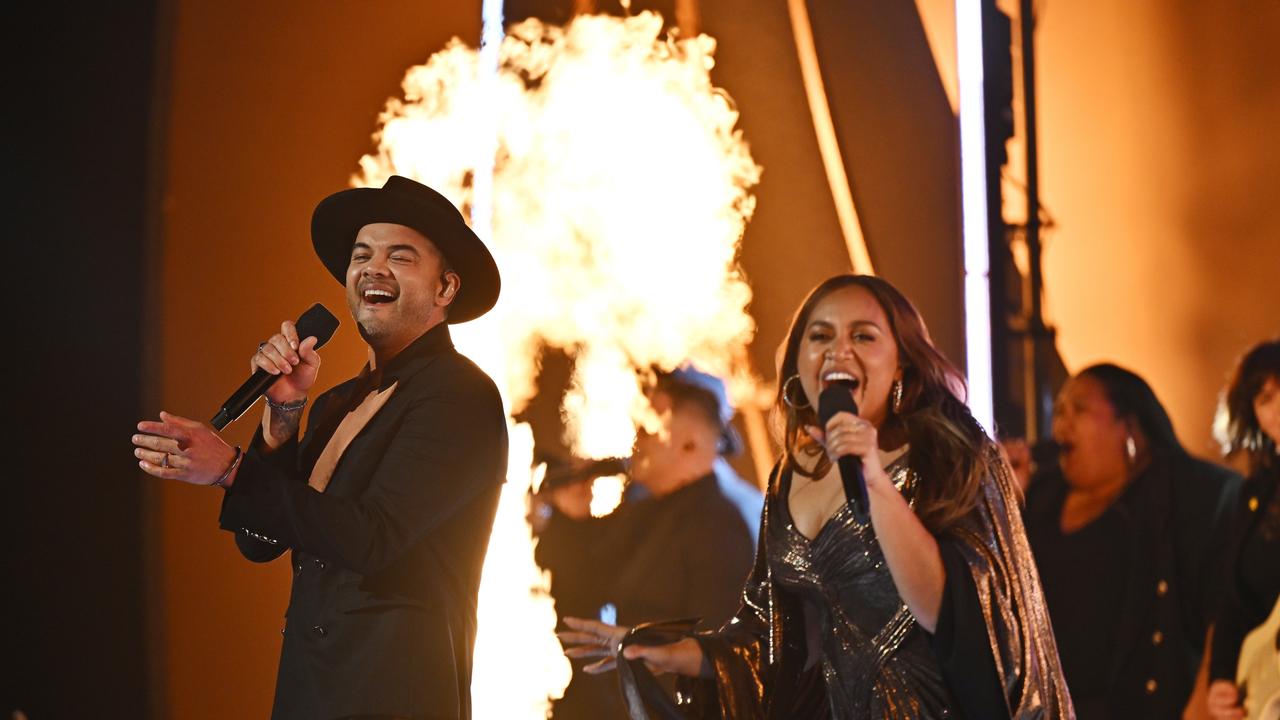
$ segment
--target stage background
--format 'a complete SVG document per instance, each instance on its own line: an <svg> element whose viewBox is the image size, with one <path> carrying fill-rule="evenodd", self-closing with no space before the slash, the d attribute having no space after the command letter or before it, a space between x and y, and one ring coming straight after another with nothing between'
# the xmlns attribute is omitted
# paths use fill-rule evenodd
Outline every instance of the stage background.
<svg viewBox="0 0 1280 720"><path fill-rule="evenodd" d="M18 375L20 418L12 447L17 503L7 528L13 560L4 707L24 707L31 717L265 717L269 710L289 579L288 564L249 565L215 526L220 495L204 489L163 485L136 472L128 440L135 419L166 409L204 419L243 377L255 343L316 299L341 310L342 292L310 254L306 228L315 201L345 184L370 142L377 114L404 74L456 35L473 42L480 31L478 2L264 3L168 0L131 6L41 7L44 19L18 28L19 92L14 131L19 288L9 355L37 371L35 380ZM1213 452L1208 429L1217 392L1235 356L1249 344L1280 331L1274 278L1280 263L1280 148L1269 134L1280 124L1280 4L1256 0L1241 3L1079 0L1039 3L1042 198L1056 221L1045 255L1047 301L1068 369L1106 358L1146 375L1169 408L1181 437L1197 455ZM761 332L751 355L766 378L786 319L811 284L848 266L816 153L783 9L755 2L737 16L706 2L703 29L720 35L718 80L740 99L747 136L765 170L760 209L742 251ZM868 235L881 272L916 296L949 354L963 351L954 294L956 248L948 239L906 253L882 228ZM324 388L350 375L364 359L349 320L325 353ZM889 209L916 198L874 199L853 139L844 152L860 202ZM838 121L859 108L842 98L859 67L823 66ZM947 3L921 0L932 37L948 43ZM922 78L930 113L938 108L938 86ZM228 437L245 442L252 420L233 425ZM833 18L815 30L819 43L838 29ZM813 2L815 19L834 11L829 3Z"/></svg>

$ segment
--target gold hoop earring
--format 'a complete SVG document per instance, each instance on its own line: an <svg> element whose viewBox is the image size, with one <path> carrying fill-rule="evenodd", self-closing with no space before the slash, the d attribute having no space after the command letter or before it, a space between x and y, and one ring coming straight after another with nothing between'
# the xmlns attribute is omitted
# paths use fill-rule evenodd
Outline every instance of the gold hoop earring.
<svg viewBox="0 0 1280 720"><path fill-rule="evenodd" d="M903 394L903 384L901 380L896 380L892 390L892 409L895 414L899 413L900 411Z"/></svg>
<svg viewBox="0 0 1280 720"><path fill-rule="evenodd" d="M792 399L790 390L793 382L800 380L798 374L794 374L785 381L782 388L782 398L785 404L794 410L801 410L810 408L811 404L807 399L803 405L799 404ZM803 393L803 386L800 391Z"/></svg>

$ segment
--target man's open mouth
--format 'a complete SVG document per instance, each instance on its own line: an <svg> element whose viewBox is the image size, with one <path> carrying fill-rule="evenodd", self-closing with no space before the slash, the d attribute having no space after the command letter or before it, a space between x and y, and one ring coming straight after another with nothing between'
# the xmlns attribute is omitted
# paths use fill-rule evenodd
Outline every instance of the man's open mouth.
<svg viewBox="0 0 1280 720"><path fill-rule="evenodd" d="M370 288L363 291L361 297L366 304L377 305L393 302L396 298L395 294L388 290L379 288Z"/></svg>

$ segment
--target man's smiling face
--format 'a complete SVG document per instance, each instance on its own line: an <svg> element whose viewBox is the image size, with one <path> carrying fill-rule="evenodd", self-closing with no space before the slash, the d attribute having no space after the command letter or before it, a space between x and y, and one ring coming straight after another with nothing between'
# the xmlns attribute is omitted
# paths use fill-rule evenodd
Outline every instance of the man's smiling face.
<svg viewBox="0 0 1280 720"><path fill-rule="evenodd" d="M445 318L446 308L456 295L460 282L457 274L449 270L441 252L428 238L412 228L392 223L372 223L361 228L356 236L346 277L346 290L348 305L363 338L371 347L402 347Z"/></svg>

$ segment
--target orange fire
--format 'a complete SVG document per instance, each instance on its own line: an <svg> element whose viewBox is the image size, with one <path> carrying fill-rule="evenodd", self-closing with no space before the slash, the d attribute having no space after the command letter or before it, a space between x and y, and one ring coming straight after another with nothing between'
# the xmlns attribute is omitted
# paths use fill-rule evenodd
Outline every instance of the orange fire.
<svg viewBox="0 0 1280 720"><path fill-rule="evenodd" d="M755 326L746 309L752 294L736 263L739 242L755 205L751 189L761 175L739 130L732 100L709 81L716 41L704 35L678 40L663 36L660 16L645 12L631 17L579 16L564 28L530 20L511 28L498 49L497 69L486 69L478 51L455 40L404 76L404 99L391 99L380 117L376 152L361 159L354 185L381 185L390 173L413 177L439 190L465 210L479 213L503 277L503 294L493 313L453 330L457 346L497 380L513 417L534 394L540 347L562 348L575 358L575 369L563 407L568 444L582 458L628 455L637 422L649 423L641 384L652 368L671 369L686 361L730 379L735 398L752 397L755 388L744 359ZM535 566L525 514L533 447L530 429L513 421L509 476L484 567L473 691L476 718L542 717L569 680L569 667L553 634L555 619L544 573ZM604 513L616 505L621 484L614 478L610 499L599 482L592 512Z"/></svg>

